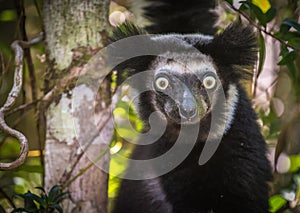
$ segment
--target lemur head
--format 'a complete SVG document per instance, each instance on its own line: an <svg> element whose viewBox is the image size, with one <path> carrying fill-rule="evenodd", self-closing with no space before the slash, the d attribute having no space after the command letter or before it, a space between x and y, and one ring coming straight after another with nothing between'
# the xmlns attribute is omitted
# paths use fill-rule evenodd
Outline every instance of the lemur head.
<svg viewBox="0 0 300 213"><path fill-rule="evenodd" d="M139 106L142 118L145 119L154 111L158 111L164 114L169 122L188 124L194 124L207 117L216 106L222 104L218 102L218 98L221 94L225 94L226 104L230 107L223 115L226 123L230 121L238 96L237 85L241 79L251 77L251 72L257 56L255 35L251 29L234 24L230 26L222 33L214 37L197 34L192 34L182 35L178 34L158 35L148 35L144 31L129 23L125 23L117 28L114 33L114 41L136 35L147 35L143 38L143 42L140 41L126 47L134 51L139 48L149 49L149 53L145 55L134 57L118 65L116 69L121 72L126 73L128 77L141 72L149 70L149 72L145 72L145 76L136 83L144 85L149 89L140 95L140 102ZM116 49L112 56L120 57L122 50Z"/></svg>

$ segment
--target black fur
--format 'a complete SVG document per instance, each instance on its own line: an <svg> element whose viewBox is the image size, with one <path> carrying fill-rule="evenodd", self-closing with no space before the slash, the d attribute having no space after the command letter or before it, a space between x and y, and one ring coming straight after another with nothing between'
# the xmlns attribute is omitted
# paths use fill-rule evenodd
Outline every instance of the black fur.
<svg viewBox="0 0 300 213"><path fill-rule="evenodd" d="M213 34L217 31L213 26L216 20L216 16L211 10L214 8L215 2L214 0L195 0L186 2L182 0L166 0L162 1L158 0L147 0L151 5L145 8L145 16L154 23L150 26L145 29L151 33L168 33L172 32L181 33L189 33L200 32L206 34Z"/></svg>
<svg viewBox="0 0 300 213"><path fill-rule="evenodd" d="M266 152L266 148L264 140L259 131L255 118L256 118L246 94L242 92L233 124L230 130L224 137L219 148L212 158L203 166L198 166L198 160L203 144L199 139L197 144L187 159L183 162L175 169L159 178L166 194L168 203L154 199L150 192L148 184L149 180L134 181L132 180L123 180L116 204L115 213L136 213L140 212L151 213L165 213L169 212L184 213L190 213L194 212L201 213L268 213L268 186L266 182L271 180L271 175L269 163L265 156ZM151 146L138 146L135 150L132 158L137 159L150 159L167 151L177 137L176 131L177 127L169 126L167 131L161 139Z"/></svg>
<svg viewBox="0 0 300 213"><path fill-rule="evenodd" d="M256 116L245 92L239 82L244 78L249 78L248 70L252 69L257 57L256 36L250 28L233 24L222 33L211 39L178 34L167 37L146 36L144 44L134 44L156 49L163 56L159 57L150 55L135 57L120 64L115 68L121 73L127 73L121 77L121 81L130 76L153 67L160 60L172 63L172 59L168 58L168 54L175 51L184 61L195 61L199 59L190 53L195 48L209 57L205 60L211 60L221 81L226 97L230 97L229 90L230 85L235 85L239 94L233 119L230 127L227 132L223 135L221 143L213 157L204 165L200 166L198 162L202 150L209 130L211 115L209 114L202 119L197 142L192 151L184 161L172 171L157 178L148 180L123 180L115 204L114 213L186 213L268 213L268 182L272 178L270 166L266 156L266 145L256 122ZM206 10L211 1L191 1L186 5L184 1L162 0L160 4L146 8L146 13L155 22L153 26L148 28L152 31L163 32L194 32L200 30L194 24L184 23L188 16L203 13L202 9L195 6L204 5ZM168 119L167 128L162 137L153 144L145 146L137 145L131 158L136 159L151 159L161 155L169 150L175 143L180 130L180 124ZM140 94L138 110L142 119L147 124L150 114L158 108L163 111L164 96L152 90L148 91ZM145 31L129 23L125 23L115 30L113 41L135 35L147 34ZM137 83L147 85L154 80L154 73L149 75ZM190 80L195 77L192 73L183 73L181 78ZM122 56L122 50L117 49L110 54ZM203 19L196 24L206 23ZM135 49L134 45L128 49ZM164 15L164 20L159 20ZM149 2L159 2L153 0ZM157 18L152 17L157 14ZM163 57L167 54L167 59Z"/></svg>

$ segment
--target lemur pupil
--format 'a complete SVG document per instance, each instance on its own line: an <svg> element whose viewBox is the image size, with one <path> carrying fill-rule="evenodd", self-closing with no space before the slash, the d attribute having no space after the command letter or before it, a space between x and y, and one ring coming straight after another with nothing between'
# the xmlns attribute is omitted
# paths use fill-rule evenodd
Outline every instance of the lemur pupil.
<svg viewBox="0 0 300 213"><path fill-rule="evenodd" d="M159 83L161 88L164 88L166 86L166 82L164 81L160 81L160 83Z"/></svg>

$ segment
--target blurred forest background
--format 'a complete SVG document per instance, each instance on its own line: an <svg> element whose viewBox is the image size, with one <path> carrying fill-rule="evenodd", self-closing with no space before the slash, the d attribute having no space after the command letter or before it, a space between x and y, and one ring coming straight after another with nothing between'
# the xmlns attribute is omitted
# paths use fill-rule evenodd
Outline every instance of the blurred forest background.
<svg viewBox="0 0 300 213"><path fill-rule="evenodd" d="M270 150L269 156L274 168L274 182L270 184L272 191L270 195L270 212L300 212L300 55L300 0L248 0L239 2L230 0L223 1L219 0L215 10L219 17L217 25L221 32L228 24L236 20L252 25L257 31L259 46L259 58L252 82L244 84L253 100L253 105L259 116L259 123ZM40 106L48 86L55 83L49 83L49 70L53 66L48 58L47 45L52 45L42 41L29 47L23 44L24 50L23 84L20 94L12 108L5 113L5 119L11 127L20 131L25 135L29 143L28 157L25 163L17 169L6 171L0 171L0 213L13 211L38 212L61 212L66 209L62 203L62 199L69 199L69 185L73 184L74 180L87 171L91 166L87 164L68 177L64 182L53 183L53 185L45 187L45 161L44 156L46 128L41 118ZM10 45L16 40L28 41L37 36L45 30L44 22L45 18L43 4L49 1L35 0L18 0L12 1L0 0L0 107L3 106L12 87L15 67L14 53ZM110 2L107 20L108 26L106 30L108 34L113 27L126 20L132 21L144 26L148 22L141 17L140 5L131 10L127 0L117 0ZM20 151L20 146L18 140L0 128L0 162L11 162L18 158ZM130 106L129 113L125 94L114 110L115 118L128 118L137 129L141 129L141 124ZM111 156L121 150L125 153L129 150L122 147L122 135L135 139L134 133L120 127L110 143L110 152ZM114 177L109 177L108 191L101 192L108 195L108 200L113 200L118 188L118 179ZM125 166L112 158L110 169L117 171L123 171ZM113 81L114 77L112 74L110 87L114 88ZM60 150L63 156L64 151ZM61 92L69 93L65 90Z"/></svg>

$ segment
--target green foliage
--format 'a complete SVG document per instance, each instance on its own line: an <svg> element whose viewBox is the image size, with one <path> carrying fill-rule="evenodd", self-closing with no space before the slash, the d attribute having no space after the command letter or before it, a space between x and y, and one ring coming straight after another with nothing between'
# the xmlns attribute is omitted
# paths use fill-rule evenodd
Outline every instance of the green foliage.
<svg viewBox="0 0 300 213"><path fill-rule="evenodd" d="M24 200L24 207L22 208L16 208L12 211L15 212L22 212L39 213L50 212L49 213L57 211L57 212L62 213L63 212L62 208L60 204L64 198L65 198L67 193L65 192L61 192L61 187L56 185L50 189L48 195L43 187L35 187L38 189L43 192L39 195L29 192L22 194L15 194L20 197Z"/></svg>
<svg viewBox="0 0 300 213"><path fill-rule="evenodd" d="M294 12L299 9L299 5L296 0L291 0L287 5L283 6L277 7L276 2L267 0L247 0L241 1L237 9L232 0L224 0L235 12L236 16L245 18L258 32L259 58L258 64L257 77L259 77L264 67L266 55L266 43L267 37L271 37L280 44L280 51L276 62L280 71L277 78L271 86L275 86L280 79L281 75L286 77L289 81L284 81L287 85L279 84L274 92L275 95L271 94L266 89L265 94L268 96L270 104L259 110L259 117L262 122L263 135L268 141L276 144L276 158L282 151L288 156L282 164L282 166L288 166L288 171L283 174L275 174L274 183L272 183L273 193L269 200L270 206L270 212L279 212L290 213L296 211L290 206L299 207L300 193L300 155L289 155L289 153L295 153L299 152L300 146L294 143L299 143L299 134L296 133L298 126L294 127L300 119L299 107L300 103L300 59L299 55L300 47L300 25L297 21L300 15ZM280 98L282 110L283 108L283 114L278 113L275 102ZM283 94L285 90L290 94ZM277 93L282 95L281 96L276 97ZM281 99L282 96L286 99ZM256 80L254 85L256 87Z"/></svg>
<svg viewBox="0 0 300 213"><path fill-rule="evenodd" d="M271 6L267 11L268 12L263 12L261 8L249 1L241 1L242 7L240 8L244 10L249 9L250 11L255 17L263 27L266 27L267 23L271 21L275 16L276 14L276 10L275 8Z"/></svg>
<svg viewBox="0 0 300 213"><path fill-rule="evenodd" d="M4 10L0 12L0 20L1 22L14 21L17 19L17 15L15 10Z"/></svg>
<svg viewBox="0 0 300 213"><path fill-rule="evenodd" d="M257 74L258 76L261 72L263 68L265 57L265 40L261 32L259 32L259 47L260 45L259 54L259 61Z"/></svg>
<svg viewBox="0 0 300 213"><path fill-rule="evenodd" d="M285 205L286 205L287 201L282 196L278 195L273 195L275 196L271 196L269 201L270 207L270 212L273 213L277 212L279 210Z"/></svg>
<svg viewBox="0 0 300 213"><path fill-rule="evenodd" d="M127 156L129 157L133 149L133 144L127 144L123 137L125 137L131 141L137 141L137 132L141 131L143 127L143 124L136 115L133 104L125 101L120 101L114 111L114 117L118 119L121 124L116 126L114 137L111 144L112 149L119 144L123 146L116 153L123 156ZM113 153L111 153L110 168L110 174L117 174L120 176L125 172L127 165L127 161L124 161L124 158L120 158ZM118 192L120 182L120 178L116 176L110 175L109 180L108 196L111 201L113 200ZM126 120L130 122L132 128L128 128L128 126L122 126L122 119ZM109 209L112 209L113 202L109 202Z"/></svg>

